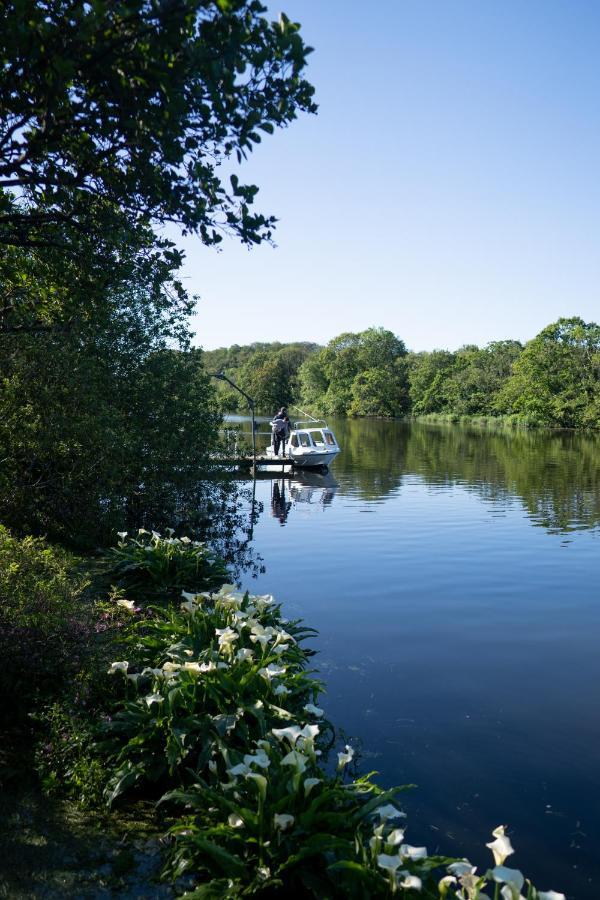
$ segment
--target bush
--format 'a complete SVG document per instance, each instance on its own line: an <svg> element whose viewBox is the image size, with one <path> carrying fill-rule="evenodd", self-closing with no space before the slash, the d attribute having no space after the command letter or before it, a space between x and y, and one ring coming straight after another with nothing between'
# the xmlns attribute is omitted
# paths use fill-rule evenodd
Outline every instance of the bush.
<svg viewBox="0 0 600 900"><path fill-rule="evenodd" d="M0 526L0 656L2 660L2 678L0 682L0 718L8 725L22 725L29 715L58 694L81 670L92 630L91 605L87 600L86 591L89 581L78 560L66 552L49 546L42 540L29 537L20 540L12 536L4 527Z"/></svg>
<svg viewBox="0 0 600 900"><path fill-rule="evenodd" d="M217 558L205 543L193 541L186 537L179 538L175 537L162 538L156 531L149 532L141 528L136 538L127 538L127 532L119 532L119 546L106 553L104 570L132 602L166 601L179 597L182 590L202 589L207 590L223 583L227 578L227 570L223 562Z"/></svg>

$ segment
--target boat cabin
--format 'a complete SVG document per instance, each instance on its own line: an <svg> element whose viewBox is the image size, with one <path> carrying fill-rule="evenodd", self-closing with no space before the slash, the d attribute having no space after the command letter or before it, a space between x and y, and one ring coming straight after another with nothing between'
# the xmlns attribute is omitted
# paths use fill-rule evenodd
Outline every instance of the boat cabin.
<svg viewBox="0 0 600 900"><path fill-rule="evenodd" d="M320 450L331 448L339 449L333 433L327 428L297 430L293 429L289 441L290 448L316 448Z"/></svg>

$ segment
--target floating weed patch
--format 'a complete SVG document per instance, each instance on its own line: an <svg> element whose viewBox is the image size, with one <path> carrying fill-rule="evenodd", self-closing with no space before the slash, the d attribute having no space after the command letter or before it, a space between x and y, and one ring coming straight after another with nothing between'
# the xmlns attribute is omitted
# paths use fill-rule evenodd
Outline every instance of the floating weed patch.
<svg viewBox="0 0 600 900"><path fill-rule="evenodd" d="M280 605L270 596L251 596L227 584L215 589L224 568L203 547L144 532L131 542L122 534L118 551L111 553L121 589L113 593L113 602L131 618L119 635L123 656L109 665L109 673L121 688L121 696L101 726L97 749L108 771L105 798L109 805L133 789L155 798L174 823L163 875L175 882L183 876L196 884L186 898L231 898L254 895L327 898L414 897L460 900L564 900L562 893L537 891L518 870L503 865L513 849L503 826L496 829L489 845L496 866L480 874L468 861L428 855L427 849L406 843L404 817L397 797L407 786L383 790L373 780L374 773L353 780L347 774L355 752L347 745L339 750L335 772L329 758L337 739L318 702L323 687L308 667L312 652L302 644L313 631L283 617Z"/></svg>

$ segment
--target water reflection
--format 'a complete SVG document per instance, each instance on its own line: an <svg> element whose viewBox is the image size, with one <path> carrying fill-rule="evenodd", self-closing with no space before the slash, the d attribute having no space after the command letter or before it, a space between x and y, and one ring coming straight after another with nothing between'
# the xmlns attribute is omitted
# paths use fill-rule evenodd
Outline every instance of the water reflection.
<svg viewBox="0 0 600 900"><path fill-rule="evenodd" d="M286 528L266 513L257 522L254 544L265 560L267 571L241 585L259 593L274 593L292 617L301 617L319 631L317 665L328 687L322 704L363 754L362 769L370 769L374 757L384 785L413 782L420 788L406 798L411 843L473 859L481 867L490 863L482 841L498 823L509 823L519 852L514 864L531 874L540 887L563 888L571 900L596 900L600 894L599 827L600 789L596 749L600 740L598 635L600 628L598 533L600 518L600 436L583 434L497 431L389 422L331 421L342 450L327 476L336 483L328 486L317 473L298 473L278 486L281 501L285 490ZM271 483L257 482L257 495L268 509ZM301 589L293 574L302 571Z"/></svg>
<svg viewBox="0 0 600 900"><path fill-rule="evenodd" d="M290 511L300 505L324 509L332 504L338 484L331 472L324 472L298 471L291 476L272 480L270 490L271 516L277 519L282 526L286 524Z"/></svg>
<svg viewBox="0 0 600 900"><path fill-rule="evenodd" d="M389 421L340 419L329 422L335 432L342 450L330 472L338 493L371 502L379 502L402 490L405 478L416 475L434 489L460 485L485 500L500 503L521 502L532 524L554 534L596 528L600 523L600 436L594 434L517 430L487 430L479 428ZM310 473L294 473L295 484L290 484L289 494L293 502L315 497L309 490L304 491L297 482L316 487L315 475ZM277 505L277 517L283 516L284 524L290 512ZM249 428L249 422L241 422L244 428Z"/></svg>
<svg viewBox="0 0 600 900"><path fill-rule="evenodd" d="M570 432L516 431L489 431L471 428L389 422L340 420L334 424L343 451L335 462L335 472L340 482L340 493L355 493L367 500L382 499L401 488L403 479L408 475L418 475L433 487L461 485L487 501L521 501L532 524L556 533L596 528L600 522L600 437L594 434L578 434Z"/></svg>
<svg viewBox="0 0 600 900"><path fill-rule="evenodd" d="M338 484L332 471L320 472L298 471L290 481L290 491L294 504L308 504L317 505L323 508L330 506L333 501Z"/></svg>
<svg viewBox="0 0 600 900"><path fill-rule="evenodd" d="M273 481L271 485L271 515L279 520L281 526L285 525L290 509L292 505L291 500L287 500L285 478L277 481Z"/></svg>

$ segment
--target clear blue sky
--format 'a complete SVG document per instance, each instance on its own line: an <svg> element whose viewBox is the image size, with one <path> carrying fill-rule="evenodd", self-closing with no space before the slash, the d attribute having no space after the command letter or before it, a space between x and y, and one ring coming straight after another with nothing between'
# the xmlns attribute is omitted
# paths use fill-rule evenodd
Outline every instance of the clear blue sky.
<svg viewBox="0 0 600 900"><path fill-rule="evenodd" d="M371 3L346 0L290 0L280 8L302 24L305 40L315 48L307 75L317 89L318 116L303 116L288 129L264 140L245 169L247 179L259 184L258 208L279 217L276 249L266 246L249 251L227 239L220 253L202 247L199 241L187 239L186 286L201 298L194 324L197 344L206 349L255 341L328 340L340 333L381 325L397 333L414 351L514 337L525 341L560 316L579 315L587 320L600 321L600 4L594 0L387 0Z"/></svg>

